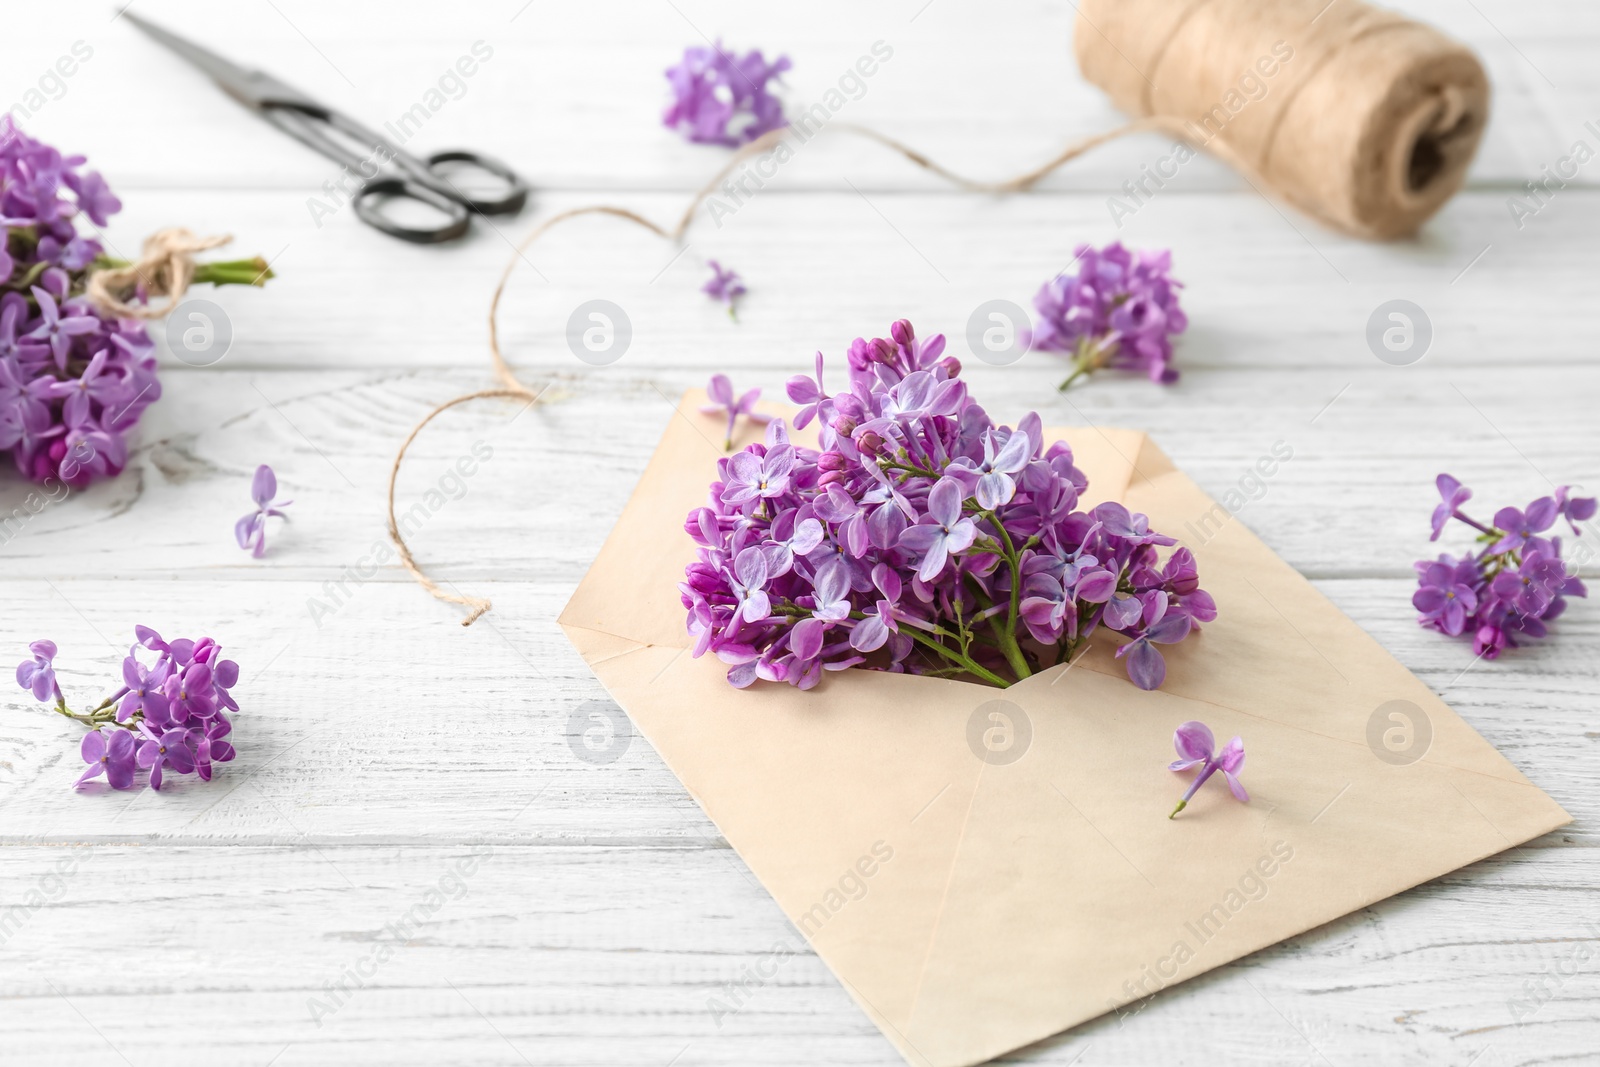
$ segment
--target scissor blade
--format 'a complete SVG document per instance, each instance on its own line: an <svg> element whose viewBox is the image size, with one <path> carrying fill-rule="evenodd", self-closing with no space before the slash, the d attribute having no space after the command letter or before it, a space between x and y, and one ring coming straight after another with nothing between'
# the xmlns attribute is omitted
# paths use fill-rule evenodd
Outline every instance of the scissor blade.
<svg viewBox="0 0 1600 1067"><path fill-rule="evenodd" d="M128 11L123 17L154 39L209 75L224 91L246 106L259 110L271 103L311 103L302 94L264 72L244 68L214 52L158 26Z"/></svg>

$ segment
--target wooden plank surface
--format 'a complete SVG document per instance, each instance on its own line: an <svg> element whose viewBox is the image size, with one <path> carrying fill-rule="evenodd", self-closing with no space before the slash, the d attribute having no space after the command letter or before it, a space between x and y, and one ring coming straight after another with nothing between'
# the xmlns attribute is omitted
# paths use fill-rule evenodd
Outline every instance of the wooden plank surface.
<svg viewBox="0 0 1600 1067"><path fill-rule="evenodd" d="M1488 664L1412 623L1410 561L1424 554L1433 474L1448 468L1493 502L1523 502L1561 483L1600 485L1592 280L1600 227L1600 181L1587 170L1519 229L1506 201L1600 118L1600 15L1587 0L1407 0L1394 6L1440 25L1481 52L1495 84L1495 116L1467 188L1413 243L1369 246L1321 230L1203 158L1118 230L1105 201L1164 145L1149 136L1106 148L1014 199L960 195L864 141L823 136L722 224L702 211L682 250L610 219L574 221L526 253L509 286L500 333L518 371L561 397L532 411L490 401L443 416L417 442L397 494L405 509L480 441L494 452L413 538L418 556L439 579L496 603L470 630L389 562L358 583L349 576L384 546L384 490L395 447L434 403L488 385L487 298L515 243L540 217L606 199L669 223L724 156L661 131L662 69L703 34L794 56L787 99L804 107L878 39L896 51L847 114L976 177L1001 177L1120 119L1070 59L1071 4L1040 1L752 5L723 0L230 5L140 0L137 9L378 124L400 115L478 40L494 52L417 140L494 151L536 183L534 208L447 249L413 249L306 206L337 170L248 116L96 2L19 7L0 41L0 97L17 101L78 40L94 54L24 126L101 168L127 204L106 238L125 253L164 224L234 234L239 253L271 256L281 275L267 290L212 293L235 332L227 357L201 369L162 352L164 398L146 414L127 473L26 515L27 485L1 476L0 555L0 651L52 636L67 690L84 696L109 680L135 623L218 634L243 663L237 759L215 781L154 793L74 792L77 730L9 694L0 699L0 1044L6 1064L892 1064L900 1061L641 738L603 766L578 758L583 709L607 697L553 622L640 474L677 396L718 370L779 396L784 379L900 316L949 335L986 407L1011 416L1036 407L1050 424L1143 427L1210 493L1224 492L1280 439L1295 455L1239 515L1576 817L1572 826L1162 993L1146 1004L1005 1058L1015 1063L1567 1064L1600 1047L1600 841L1591 828L1600 812L1600 614L1579 601L1545 644ZM966 319L986 299L1027 300L1087 240L1172 247L1192 321L1175 388L1112 377L1060 397L1060 366L1040 354L1003 369L966 358ZM612 367L586 367L564 344L566 316L595 295L621 303L636 329L632 349ZM267 461L296 502L262 562L231 544L253 466ZM1379 363L1364 340L1372 310L1394 297L1419 303L1435 329L1432 349L1409 368ZM753 288L737 326L696 292L709 256L734 265ZM794 952L769 980L749 981L779 944Z"/></svg>

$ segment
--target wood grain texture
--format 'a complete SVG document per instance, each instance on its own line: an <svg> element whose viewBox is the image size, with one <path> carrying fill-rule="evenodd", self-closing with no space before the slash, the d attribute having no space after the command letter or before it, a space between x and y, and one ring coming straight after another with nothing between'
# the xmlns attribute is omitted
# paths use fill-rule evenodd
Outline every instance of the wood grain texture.
<svg viewBox="0 0 1600 1067"><path fill-rule="evenodd" d="M402 247L339 213L317 225L306 205L335 170L248 116L97 3L36 4L11 13L0 46L0 106L22 95L78 39L95 54L25 126L66 149L87 151L127 202L106 238L127 253L153 228L179 222L273 258L281 275L264 291L210 292L235 329L227 358L199 369L162 352L164 396L145 416L127 474L29 514L27 486L0 475L0 651L51 635L66 689L85 697L109 679L135 624L219 634L243 663L238 758L210 785L74 794L77 727L0 695L0 1044L6 1064L894 1064L899 1060L642 738L606 765L580 758L588 711L607 697L553 622L625 502L680 394L720 369L778 396L784 379L901 315L948 334L986 406L1004 418L1038 407L1048 424L1140 426L1213 495L1232 487L1280 439L1295 453L1238 515L1576 817L1569 827L1157 995L1145 1005L1005 1057L1011 1063L1573 1064L1600 1047L1600 837L1599 613L1577 602L1550 641L1489 664L1412 623L1410 561L1425 553L1432 476L1447 467L1493 503L1525 501L1559 483L1599 485L1592 299L1600 184L1587 168L1519 229L1506 202L1600 118L1600 16L1587 0L1407 0L1397 5L1478 48L1495 82L1494 119L1467 188L1413 243L1371 247L1325 232L1201 158L1117 229L1106 200L1166 147L1151 137L1111 146L1009 200L957 195L876 146L821 136L721 223L703 211L682 250L615 221L581 220L554 232L517 265L500 325L509 359L559 399L530 411L492 401L452 411L419 437L398 489L402 511L442 484L448 500L411 539L431 574L496 606L470 630L387 561L358 578L384 547L384 485L395 448L432 404L488 384L484 312L512 245L538 217L605 198L669 223L722 157L660 131L661 69L702 33L795 56L787 98L804 106L880 38L896 53L845 112L979 178L1007 175L1120 118L1071 66L1071 4L832 0L784 9L715 0L524 6L523 0L384 5L140 0L138 9L378 124L403 112L478 39L495 54L418 135L418 146L484 148L509 160L538 186L533 210L445 249ZM982 301L1027 299L1088 240L1172 246L1192 320L1175 388L1111 377L1058 397L1059 365L1039 354L1002 368L968 357L966 321ZM565 346L566 317L597 295L621 303L635 327L632 348L612 367L586 367ZM1364 339L1372 310L1394 297L1419 303L1435 330L1429 354L1409 368L1380 364ZM268 461L295 504L260 562L231 544L253 466ZM708 256L733 264L753 287L737 327L697 292ZM480 441L494 454L458 486L447 472ZM794 954L765 978L776 945Z"/></svg>

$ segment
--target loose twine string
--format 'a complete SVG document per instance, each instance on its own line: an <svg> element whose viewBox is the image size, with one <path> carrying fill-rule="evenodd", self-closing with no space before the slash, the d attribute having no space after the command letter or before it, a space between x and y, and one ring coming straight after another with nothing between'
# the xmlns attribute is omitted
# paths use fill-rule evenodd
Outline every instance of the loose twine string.
<svg viewBox="0 0 1600 1067"><path fill-rule="evenodd" d="M720 170L697 191L676 224L668 228L628 208L606 204L584 206L563 211L539 224L517 245L494 289L488 314L489 348L494 374L501 386L457 396L434 407L415 425L398 450L390 470L387 506L388 532L408 573L435 598L467 608L461 624L469 626L493 607L489 598L464 595L446 590L423 571L401 533L395 517L395 490L398 476L408 450L420 432L441 413L471 401L494 398L522 399L530 406L544 402L550 384L537 389L517 379L501 350L497 315L507 285L519 260L542 236L560 224L587 215L607 215L635 224L668 241L678 242L690 228L699 207L743 161L774 148L792 130L781 127L737 149ZM1049 161L1022 174L997 182L978 181L956 174L917 151L879 132L852 124L840 124L824 128L859 135L895 151L919 167L966 191L1005 194L1026 190L1063 165L1098 146L1130 134L1155 130L1181 132L1181 123L1167 116L1152 116L1130 122L1121 127L1074 142Z"/></svg>
<svg viewBox="0 0 1600 1067"><path fill-rule="evenodd" d="M877 143L965 191L998 194L1022 192L1073 159L1105 143L1134 133L1158 131L1198 144L1236 170L1258 190L1271 189L1333 227L1363 236L1390 237L1411 232L1458 188L1483 128L1489 90L1481 66L1468 50L1421 23L1350 0L1190 0L1174 9L1173 0L1080 0L1075 48L1081 70L1135 119L1120 127L1073 142L1047 162L1012 178L990 182L965 178L893 138L859 125L838 122L821 129L854 134ZM490 599L446 592L419 567L395 520L394 497L399 468L418 433L442 412L477 399L514 398L538 405L547 394L518 380L501 353L497 311L517 261L550 229L584 215L608 215L637 225L672 243L682 240L701 205L742 162L777 146L791 131L786 127L770 132L735 151L720 170L694 194L682 216L669 229L627 208L602 204L566 210L537 225L517 246L494 290L488 315L490 356L499 387L462 395L435 407L411 430L395 457L389 478L388 531L409 574L435 597L469 609L461 624L470 625L492 607ZM1266 71L1264 54L1292 41L1277 87L1245 101L1237 90L1247 87L1239 72ZM1241 101L1218 125L1216 114L1231 95Z"/></svg>
<svg viewBox="0 0 1600 1067"><path fill-rule="evenodd" d="M192 255L225 245L232 240L230 235L198 237L186 228L176 227L158 231L145 240L139 261L123 266L96 270L88 276L86 292L90 299L107 313L118 317L151 320L163 318L177 306L193 282L196 266ZM132 296L155 296L168 298L164 304L130 303L123 299L123 293Z"/></svg>

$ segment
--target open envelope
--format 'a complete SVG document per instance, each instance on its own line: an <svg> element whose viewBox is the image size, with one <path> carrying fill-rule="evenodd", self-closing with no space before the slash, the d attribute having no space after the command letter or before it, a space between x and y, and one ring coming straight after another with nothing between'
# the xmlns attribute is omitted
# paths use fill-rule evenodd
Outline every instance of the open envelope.
<svg viewBox="0 0 1600 1067"><path fill-rule="evenodd" d="M559 620L580 653L855 999L912 1065L940 1067L981 1063L1568 823L1569 817L1379 645L1182 474L1142 432L1108 429L1045 430L1047 439L1065 438L1090 481L1085 505L1115 498L1190 545L1220 615L1197 636L1164 649L1169 668L1162 690L1139 691L1113 656L1118 638L1103 631L1082 658L1002 690L956 680L853 670L831 673L809 693L771 682L736 691L715 657L693 658L676 585L694 552L683 517L704 500L721 449L722 421L698 413L701 394L689 394L672 420L631 501ZM1169 772L1174 728L1192 718L1246 742L1249 805L1234 801L1218 775L1175 821L1166 818L1190 777Z"/></svg>

